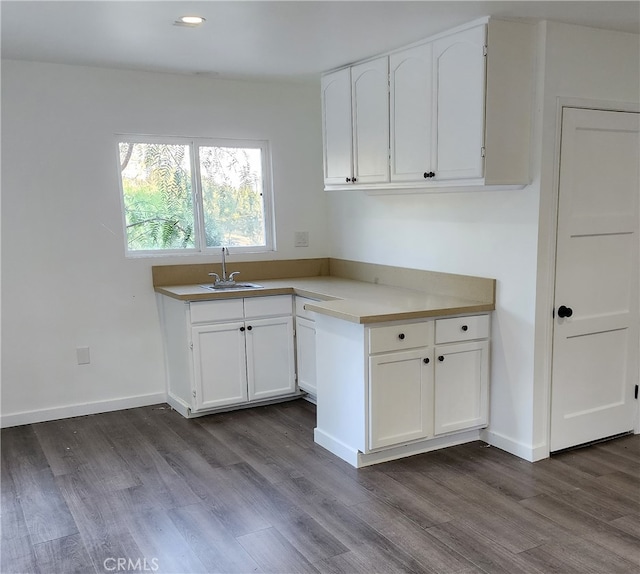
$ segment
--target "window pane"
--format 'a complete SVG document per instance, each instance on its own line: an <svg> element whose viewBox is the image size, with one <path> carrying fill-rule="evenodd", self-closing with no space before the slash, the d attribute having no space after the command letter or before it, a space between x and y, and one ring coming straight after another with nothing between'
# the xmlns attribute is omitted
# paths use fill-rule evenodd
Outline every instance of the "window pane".
<svg viewBox="0 0 640 574"><path fill-rule="evenodd" d="M189 146L151 143L130 143L124 142L119 144L122 183L128 250L186 249L195 247L194 230L194 217Z"/></svg>
<svg viewBox="0 0 640 574"><path fill-rule="evenodd" d="M204 230L207 247L230 246L265 246L264 208L262 182L262 150L258 148L248 148L199 146L200 175L202 189Z"/></svg>

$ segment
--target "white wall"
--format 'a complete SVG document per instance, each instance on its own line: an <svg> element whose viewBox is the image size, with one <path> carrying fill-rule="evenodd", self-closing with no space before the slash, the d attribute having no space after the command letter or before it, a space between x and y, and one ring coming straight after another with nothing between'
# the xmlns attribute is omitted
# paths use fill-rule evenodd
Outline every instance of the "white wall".
<svg viewBox="0 0 640 574"><path fill-rule="evenodd" d="M150 267L159 264L216 262L204 256L151 259L125 259L114 133L129 133L264 139L271 141L278 252L274 254L231 256L231 260L285 259L326 256L326 201L321 188L322 174L319 86L240 82L179 75L132 72L23 62L2 61L2 424L16 424L41 419L163 400L165 380L161 340ZM310 248L293 248L294 230L309 230ZM77 366L76 347L90 346L91 365Z"/></svg>
<svg viewBox="0 0 640 574"><path fill-rule="evenodd" d="M541 188L539 232L534 391L534 430L533 445L536 459L548 455L549 407L552 332L553 322L552 317L555 256L555 235L558 196L557 192L558 100L575 103L583 107L604 105L619 109L627 109L627 104L635 104L636 111L640 102L640 36L551 22L541 24L545 48L543 118L541 149L540 184Z"/></svg>

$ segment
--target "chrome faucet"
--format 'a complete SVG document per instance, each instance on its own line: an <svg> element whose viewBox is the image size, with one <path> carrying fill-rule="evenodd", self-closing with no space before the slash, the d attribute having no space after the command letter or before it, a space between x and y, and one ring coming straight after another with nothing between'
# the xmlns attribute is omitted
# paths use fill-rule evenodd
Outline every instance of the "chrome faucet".
<svg viewBox="0 0 640 574"><path fill-rule="evenodd" d="M232 272L227 278L226 269L226 256L230 254L227 247L222 247L222 278L216 273L209 273L208 275L215 278L214 286L227 286L235 284L234 276L240 273L238 272Z"/></svg>
<svg viewBox="0 0 640 574"><path fill-rule="evenodd" d="M227 247L222 247L222 279L223 281L227 281L226 272L226 255L230 254L229 253Z"/></svg>

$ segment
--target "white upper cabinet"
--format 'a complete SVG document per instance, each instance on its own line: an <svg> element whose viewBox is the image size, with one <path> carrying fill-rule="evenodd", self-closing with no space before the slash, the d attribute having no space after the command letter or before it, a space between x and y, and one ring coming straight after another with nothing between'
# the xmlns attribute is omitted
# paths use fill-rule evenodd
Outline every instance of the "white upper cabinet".
<svg viewBox="0 0 640 574"><path fill-rule="evenodd" d="M359 183L389 182L389 109L388 86L388 57L383 57L351 67L351 78L353 109L353 132L354 182Z"/></svg>
<svg viewBox="0 0 640 574"><path fill-rule="evenodd" d="M322 80L323 133L324 155L324 179L326 185L352 185L356 183L377 183L389 181L389 117L388 84L388 57L383 57L325 75Z"/></svg>
<svg viewBox="0 0 640 574"><path fill-rule="evenodd" d="M349 67L324 76L322 80L322 88L324 167L324 180L326 185L350 183L353 176L353 158L351 86L351 76Z"/></svg>
<svg viewBox="0 0 640 574"><path fill-rule="evenodd" d="M529 24L484 18L391 54L327 74L323 78L323 93L325 160L325 184L328 189L361 189L391 193L407 189L433 191L506 187L520 188L530 183L530 135L535 73L534 28ZM338 120L338 109L345 116L351 103L350 132L345 127L350 118ZM349 74L351 93L345 85ZM341 81L339 90L331 84ZM342 97L341 103L329 100Z"/></svg>
<svg viewBox="0 0 640 574"><path fill-rule="evenodd" d="M485 96L485 58L484 54L486 26L478 26L438 40L433 44L435 90L437 106L436 123L436 159L433 171L437 180L480 178L483 176L484 118Z"/></svg>
<svg viewBox="0 0 640 574"><path fill-rule="evenodd" d="M434 140L433 119L436 112L433 85L432 44L425 44L390 55L390 111L391 147L390 177L391 181L413 181L430 178L434 167Z"/></svg>

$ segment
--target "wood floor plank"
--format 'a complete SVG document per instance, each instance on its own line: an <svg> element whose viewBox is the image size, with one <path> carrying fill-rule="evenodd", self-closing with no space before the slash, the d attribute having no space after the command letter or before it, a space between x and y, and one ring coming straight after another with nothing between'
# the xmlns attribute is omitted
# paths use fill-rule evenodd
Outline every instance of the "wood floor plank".
<svg viewBox="0 0 640 574"><path fill-rule="evenodd" d="M548 543L522 553L521 558L529 560L544 572L555 572L571 574L611 574L637 572L638 563L631 562L589 540L577 537L573 539L555 543Z"/></svg>
<svg viewBox="0 0 640 574"><path fill-rule="evenodd" d="M471 562L429 534L422 528L416 528L416 523L397 510L382 501L373 501L352 506L350 510L363 521L370 525L399 548L420 562L425 573L444 574L457 574L478 570Z"/></svg>
<svg viewBox="0 0 640 574"><path fill-rule="evenodd" d="M636 477L640 475L640 461L631 459L628 457L617 454L611 447L607 448L599 445L592 445L594 446L569 451L554 455L553 456L564 462L568 462L573 466L595 476L600 476L619 471L625 472Z"/></svg>
<svg viewBox="0 0 640 574"><path fill-rule="evenodd" d="M391 507L414 522L422 528L427 528L434 525L452 520L452 515L440 506L436 505L427 497L423 497L419 492L409 489L400 482L384 473L384 469L378 469L372 467L363 469L358 475L358 483L362 486L377 499L385 502Z"/></svg>
<svg viewBox="0 0 640 574"><path fill-rule="evenodd" d="M81 537L78 533L69 536L50 541L37 544L34 547L40 572L51 574L88 574L98 572L91 560L87 552ZM103 572L102 568L99 572Z"/></svg>
<svg viewBox="0 0 640 574"><path fill-rule="evenodd" d="M231 466L224 470L229 473L228 479L238 486L249 500L277 529L279 533L293 545L309 562L313 563L349 551L346 547L314 519L298 507L258 473L249 465L243 463Z"/></svg>
<svg viewBox="0 0 640 574"><path fill-rule="evenodd" d="M262 572L261 568L242 546L229 532L225 526L205 504L198 504L174 509L167 512L178 530L210 574L245 574L249 572Z"/></svg>
<svg viewBox="0 0 640 574"><path fill-rule="evenodd" d="M333 495L305 477L291 479L285 483L281 483L275 486L279 491L292 500L349 549L357 553L362 552L378 555L377 563L389 565L393 569L404 569L408 572L420 572L422 566L414 557L406 553L357 516L346 506L336 499Z"/></svg>
<svg viewBox="0 0 640 574"><path fill-rule="evenodd" d="M109 441L109 436L100 427L100 421L111 421L114 416L111 412L101 415L90 415L53 423L40 423L34 426L41 445L47 456L59 462L63 461L67 468L64 472L69 472L86 467L90 467L94 469L98 479L108 491L116 491L139 484L126 462L121 457L119 451L113 443ZM113 429L113 435L118 431L117 427Z"/></svg>
<svg viewBox="0 0 640 574"><path fill-rule="evenodd" d="M50 467L31 426L7 428L2 431L2 460L13 480L16 495L19 501L32 545L77 533L78 529L68 508L57 487Z"/></svg>
<svg viewBox="0 0 640 574"><path fill-rule="evenodd" d="M265 453L263 449L246 426L246 418L242 418L240 424L234 425L234 419L225 420L217 416L208 418L200 423L207 432L233 449L241 457L242 461L249 463L271 482L276 483L286 479L293 473L297 473L297 469L292 469L282 461L280 457Z"/></svg>
<svg viewBox="0 0 640 574"><path fill-rule="evenodd" d="M164 455L171 466L181 475L201 501L207 504L234 536L239 536L272 526L245 498L242 492L224 481L221 467L212 467L195 452L186 451L182 453L168 453Z"/></svg>
<svg viewBox="0 0 640 574"><path fill-rule="evenodd" d="M124 520L119 511L119 505L115 506L112 502L109 491L105 490L104 486L90 470L57 476L56 481L70 509L87 551L96 570L102 573L105 569L105 561L112 561L118 558L136 560L142 557L142 553L124 524Z"/></svg>
<svg viewBox="0 0 640 574"><path fill-rule="evenodd" d="M318 573L319 571L301 554L274 528L268 528L239 537L238 541L258 564L263 572L278 574L285 572L294 572L302 574L309 573Z"/></svg>
<svg viewBox="0 0 640 574"><path fill-rule="evenodd" d="M436 464L429 471L429 477L423 472L414 472L390 473L416 493L422 493L447 508L449 513L459 522L477 526L489 534L498 543L514 552L518 552L535 546L550 539L565 535L567 531L546 518L524 508L510 497L502 495L468 473L458 473L455 466L443 466Z"/></svg>
<svg viewBox="0 0 640 574"><path fill-rule="evenodd" d="M154 507L171 508L198 503L200 500L190 488L186 482L166 461L129 420L128 411L116 411L101 419L99 424L105 433L109 441L118 452L120 457L125 461L139 486L132 487L133 491L144 492L156 500Z"/></svg>
<svg viewBox="0 0 640 574"><path fill-rule="evenodd" d="M338 499L347 506L368 500L370 496L368 490L360 485L359 481L347 476L334 464L318 458L307 448L300 447L286 439L285 428L266 417L258 415L252 420L253 425L246 429L263 453L278 461L283 468L289 469L288 478L303 475L311 480L319 483L326 489L333 491Z"/></svg>
<svg viewBox="0 0 640 574"><path fill-rule="evenodd" d="M0 502L0 531L1 535L0 542L0 572L10 574L30 573L39 574L40 570L36 561L36 557L22 509L18 497L14 481L9 471L11 463L3 459L0 465L0 491L1 495Z"/></svg>
<svg viewBox="0 0 640 574"><path fill-rule="evenodd" d="M640 539L640 514L630 514L623 517L617 519L610 522L611 525L639 539Z"/></svg>
<svg viewBox="0 0 640 574"><path fill-rule="evenodd" d="M517 554L509 551L479 530L461 522L448 522L428 529L427 532L480 568L490 574L542 574L546 572L538 568L531 562L524 559Z"/></svg>
<svg viewBox="0 0 640 574"><path fill-rule="evenodd" d="M175 411L157 419L169 429L185 441L194 450L212 466L225 466L243 461L240 455L225 443L219 440L205 429L201 424L204 419L212 419L216 415L193 419L185 419Z"/></svg>
<svg viewBox="0 0 640 574"><path fill-rule="evenodd" d="M172 574L178 572L187 572L195 574L207 574L208 570L185 540L168 515L166 509L152 509L145 512L130 513L124 512L119 513L141 552L139 557L147 564L157 566L154 572Z"/></svg>
<svg viewBox="0 0 640 574"><path fill-rule="evenodd" d="M638 572L640 572L640 538L617 528L612 528L601 531L596 534L591 533L583 536L584 539L594 544L627 561L636 567ZM624 564L622 568L624 572Z"/></svg>

